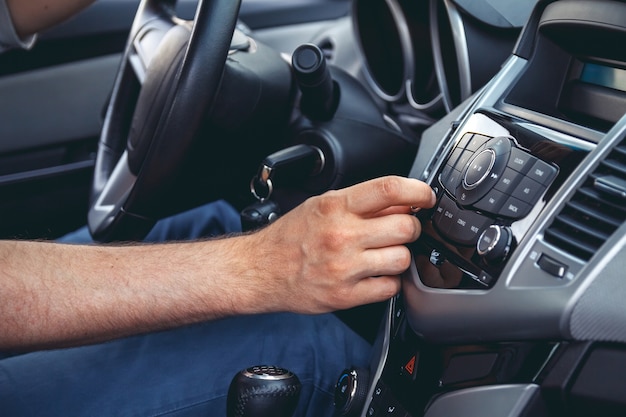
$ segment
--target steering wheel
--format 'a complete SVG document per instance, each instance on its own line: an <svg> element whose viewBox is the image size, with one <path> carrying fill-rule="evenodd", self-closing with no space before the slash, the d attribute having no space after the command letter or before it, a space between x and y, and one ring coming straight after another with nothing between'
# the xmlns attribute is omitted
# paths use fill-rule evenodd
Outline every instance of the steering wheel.
<svg viewBox="0 0 626 417"><path fill-rule="evenodd" d="M165 216L171 208L162 201L167 190L175 186L175 178L192 148L203 120L216 98L239 12L240 0L199 0L193 23L175 17L175 0L142 0L135 17L112 92L98 146L88 219L88 227L94 239L100 241L129 240L143 239L158 219Z"/></svg>

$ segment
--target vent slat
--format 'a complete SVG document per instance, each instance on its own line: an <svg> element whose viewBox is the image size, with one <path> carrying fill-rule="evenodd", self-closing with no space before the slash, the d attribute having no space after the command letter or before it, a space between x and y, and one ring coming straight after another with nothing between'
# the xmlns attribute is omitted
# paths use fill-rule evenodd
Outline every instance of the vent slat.
<svg viewBox="0 0 626 417"><path fill-rule="evenodd" d="M626 213L626 208L623 202L611 199L606 195L599 192L595 189L590 187L583 187L578 190L578 193L582 194L588 199L594 202L594 204L600 207L604 206L603 208L606 212L610 212L611 210L615 210L619 213ZM577 199L576 194L573 199ZM623 215L619 217L625 217Z"/></svg>
<svg viewBox="0 0 626 417"><path fill-rule="evenodd" d="M623 219L619 219L609 213L605 211L598 210L594 207L588 205L584 205L577 201L572 200L565 205L573 210L586 213L596 221L608 223L611 226L615 228L619 227L623 221Z"/></svg>
<svg viewBox="0 0 626 417"><path fill-rule="evenodd" d="M620 156L626 159L626 145L622 143L614 148L613 152L615 152Z"/></svg>
<svg viewBox="0 0 626 417"><path fill-rule="evenodd" d="M595 253L595 249L584 242L577 239L573 239L569 234L561 232L559 229L551 228L545 231L546 240L573 255L584 260L588 260Z"/></svg>
<svg viewBox="0 0 626 417"><path fill-rule="evenodd" d="M616 153L623 155L625 158L626 156L626 144L622 143L621 143L614 148L616 149L613 149L613 152L618 152Z"/></svg>
<svg viewBox="0 0 626 417"><path fill-rule="evenodd" d="M601 242L609 238L611 233L604 233L598 228L594 228L590 223L586 223L571 216L564 214L562 214L557 217L557 220L563 223L567 226L580 233L586 235L585 237L598 240Z"/></svg>
<svg viewBox="0 0 626 417"><path fill-rule="evenodd" d="M602 166L607 167L613 171L620 174L620 176L625 177L626 177L626 165L619 162L619 161L612 159L608 159L600 163Z"/></svg>
<svg viewBox="0 0 626 417"><path fill-rule="evenodd" d="M626 220L626 201L613 193L595 183L598 178L605 183L610 180L609 186L622 183L621 179L626 180L626 140L617 145L608 156L586 180L567 203L544 234L546 241L575 257L588 261Z"/></svg>

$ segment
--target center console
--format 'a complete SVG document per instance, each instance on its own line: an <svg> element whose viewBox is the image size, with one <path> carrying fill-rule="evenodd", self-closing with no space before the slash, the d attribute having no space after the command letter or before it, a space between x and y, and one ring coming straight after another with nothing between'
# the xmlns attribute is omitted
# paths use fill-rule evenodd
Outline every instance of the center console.
<svg viewBox="0 0 626 417"><path fill-rule="evenodd" d="M377 344L380 355L369 371L371 378L361 417L400 416L580 416L600 410L608 415L624 415L626 403L611 387L625 387L620 369L626 367L626 340L623 272L626 247L626 57L623 46L626 36L626 3L614 1L563 0L554 2L539 2L514 51L499 73L480 92L425 133L410 175L429 183L437 195L436 207L416 213L422 224L422 236L409 246L414 260L403 278L403 292L391 302Z"/></svg>

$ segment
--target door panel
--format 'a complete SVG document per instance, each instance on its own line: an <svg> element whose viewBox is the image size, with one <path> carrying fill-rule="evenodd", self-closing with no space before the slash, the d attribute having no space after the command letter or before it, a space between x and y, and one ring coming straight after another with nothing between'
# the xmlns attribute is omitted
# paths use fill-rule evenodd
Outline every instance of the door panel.
<svg viewBox="0 0 626 417"><path fill-rule="evenodd" d="M50 67L7 76L0 78L0 97L8 97L12 99L0 101L0 153L13 152L17 150L62 144L63 142L94 138L99 134L101 117L120 59L118 54Z"/></svg>

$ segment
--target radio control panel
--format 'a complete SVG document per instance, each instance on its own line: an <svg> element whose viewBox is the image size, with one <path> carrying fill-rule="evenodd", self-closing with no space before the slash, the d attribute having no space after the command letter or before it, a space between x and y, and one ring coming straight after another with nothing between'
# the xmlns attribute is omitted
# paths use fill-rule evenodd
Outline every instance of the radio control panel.
<svg viewBox="0 0 626 417"><path fill-rule="evenodd" d="M516 146L514 140L508 137L490 137L475 133L466 133L459 142L448 159L438 178L439 183L445 190L436 208L432 221L442 235L461 245L473 245L477 243L481 233L493 224L495 218L521 219L528 215L541 196L557 175L557 168L541 160Z"/></svg>
<svg viewBox="0 0 626 417"><path fill-rule="evenodd" d="M438 196L435 208L417 214L423 225L423 234L411 247L420 278L424 284L438 288L486 289L494 284L503 268L534 220L566 176L580 161L586 153L552 141L530 130L526 130L510 120L486 113L477 113L471 117L463 129L457 132L454 145L439 164L430 184Z"/></svg>

